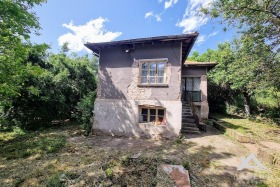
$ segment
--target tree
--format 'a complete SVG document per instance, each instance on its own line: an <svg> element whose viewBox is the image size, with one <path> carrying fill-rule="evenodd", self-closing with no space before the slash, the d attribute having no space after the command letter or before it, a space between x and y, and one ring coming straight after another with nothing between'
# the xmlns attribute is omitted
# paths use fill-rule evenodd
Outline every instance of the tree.
<svg viewBox="0 0 280 187"><path fill-rule="evenodd" d="M202 8L202 12L206 14L210 15L215 18L222 17L223 21L236 28L242 33L248 36L253 37L255 41L259 40L262 41L264 40L269 43L274 47L279 48L280 38L280 2L276 0L218 0L213 2L212 6L206 8Z"/></svg>
<svg viewBox="0 0 280 187"><path fill-rule="evenodd" d="M218 50L214 51L212 50L208 50L195 59L205 61L209 61L209 58L219 63L210 73L209 76L210 81L220 86L223 91L230 89L235 93L242 93L244 100L244 104L247 115L250 115L250 104L251 96L255 94L256 90L265 89L273 87L279 91L279 83L277 83L275 76L279 75L279 58L276 59L277 53L273 51L272 47L263 41L255 41L254 38L245 35L239 39L235 39L233 42L229 43L228 42L218 45Z"/></svg>
<svg viewBox="0 0 280 187"><path fill-rule="evenodd" d="M28 65L23 65L22 62L27 59L30 47L30 44L28 44L28 40L32 32L35 31L35 32L40 28L39 24L38 19L35 14L31 10L35 5L39 5L46 1L43 0L2 0L0 3L0 76L0 123L2 124L4 119L7 115L7 111L11 108L13 98L14 98L19 96L19 91L23 85L25 79L27 74L33 74L37 72L38 68Z"/></svg>
<svg viewBox="0 0 280 187"><path fill-rule="evenodd" d="M25 129L37 129L41 127L49 126L53 120L63 120L67 118L78 117L85 126L89 125L89 120L91 115L90 108L92 110L95 97L96 83L96 65L97 61L95 57L89 58L87 55L83 56L78 56L75 54L68 56L63 53L57 54L47 54L48 45L42 44L40 45L35 45L31 47L28 59L23 64L29 64L33 67L37 67L40 73L27 75L23 85L19 91L20 97L13 98L12 103L11 112L9 113L8 120L11 124L18 125Z"/></svg>

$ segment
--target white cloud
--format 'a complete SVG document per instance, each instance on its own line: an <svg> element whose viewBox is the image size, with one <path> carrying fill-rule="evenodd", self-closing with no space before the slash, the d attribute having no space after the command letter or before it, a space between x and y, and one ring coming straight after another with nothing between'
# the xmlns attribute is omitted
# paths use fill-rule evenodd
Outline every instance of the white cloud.
<svg viewBox="0 0 280 187"><path fill-rule="evenodd" d="M103 42L108 42L114 40L123 33L119 32L115 32L107 31L104 27L104 23L108 21L108 20L101 17L99 17L99 18L91 20L84 25L74 25L73 21L72 21L68 24L63 24L62 26L70 30L72 32L67 32L69 33L63 35L58 38L58 42L60 46L67 42L68 44L68 48L72 51L78 52L84 50L88 50L86 51L91 52L83 45L87 42L96 42L94 43Z"/></svg>
<svg viewBox="0 0 280 187"><path fill-rule="evenodd" d="M204 41L205 43L206 38L205 35L199 35L197 39L196 44L198 44L198 46L202 44Z"/></svg>
<svg viewBox="0 0 280 187"><path fill-rule="evenodd" d="M153 16L153 12L151 11L152 12L148 12L145 14L145 18L147 18Z"/></svg>
<svg viewBox="0 0 280 187"><path fill-rule="evenodd" d="M161 18L161 14L155 14L151 11L152 12L148 12L145 14L145 18L154 17L156 20L157 21L159 22L162 21Z"/></svg>
<svg viewBox="0 0 280 187"><path fill-rule="evenodd" d="M168 0L170 1L165 1L164 8L167 9L169 8L178 2L178 0Z"/></svg>
<svg viewBox="0 0 280 187"><path fill-rule="evenodd" d="M161 20L161 15L160 14L156 14L155 17L158 22L162 21Z"/></svg>
<svg viewBox="0 0 280 187"><path fill-rule="evenodd" d="M158 0L158 3L162 3L164 1L162 0Z"/></svg>
<svg viewBox="0 0 280 187"><path fill-rule="evenodd" d="M177 22L176 26L185 28L184 29L183 32L186 33L193 32L200 28L201 26L206 25L209 19L206 15L204 15L200 12L200 8L202 7L206 8L210 6L213 1L214 0L190 0L188 3L185 13L182 20L178 23Z"/></svg>
<svg viewBox="0 0 280 187"><path fill-rule="evenodd" d="M208 35L208 38L214 36L218 34L218 31L214 31L214 32Z"/></svg>
<svg viewBox="0 0 280 187"><path fill-rule="evenodd" d="M209 34L207 37L204 35L199 35L196 41L196 44L198 44L198 46L205 42L207 40L211 37L212 37L218 34L218 31L214 31L214 32Z"/></svg>

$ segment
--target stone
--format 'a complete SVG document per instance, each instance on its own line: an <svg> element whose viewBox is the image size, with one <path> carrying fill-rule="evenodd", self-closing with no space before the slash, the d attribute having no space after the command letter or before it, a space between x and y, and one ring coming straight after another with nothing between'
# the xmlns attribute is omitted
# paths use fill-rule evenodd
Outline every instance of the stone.
<svg viewBox="0 0 280 187"><path fill-rule="evenodd" d="M175 183L177 187L191 187L190 182L189 174L187 170L186 171L182 165L173 165L163 164L159 166L160 171L161 170L169 176Z"/></svg>
<svg viewBox="0 0 280 187"><path fill-rule="evenodd" d="M139 157L143 154L140 152L136 154L129 157L129 158L134 159L140 158Z"/></svg>

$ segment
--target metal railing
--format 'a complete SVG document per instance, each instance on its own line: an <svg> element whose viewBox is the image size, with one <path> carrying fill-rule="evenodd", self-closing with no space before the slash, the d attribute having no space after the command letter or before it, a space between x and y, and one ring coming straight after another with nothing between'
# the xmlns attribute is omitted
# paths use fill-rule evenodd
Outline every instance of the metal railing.
<svg viewBox="0 0 280 187"><path fill-rule="evenodd" d="M197 102L201 102L201 91L183 91L182 99L185 101Z"/></svg>

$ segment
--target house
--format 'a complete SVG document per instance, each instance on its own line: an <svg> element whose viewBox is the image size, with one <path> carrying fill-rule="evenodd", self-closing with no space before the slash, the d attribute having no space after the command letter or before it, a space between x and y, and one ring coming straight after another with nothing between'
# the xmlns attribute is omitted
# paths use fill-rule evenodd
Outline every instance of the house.
<svg viewBox="0 0 280 187"><path fill-rule="evenodd" d="M95 134L105 133L120 136L132 136L161 137L170 138L178 136L182 129L186 131L194 132L198 131L197 121L208 117L209 109L207 99L207 71L211 68L215 66L215 63L208 63L186 62L187 57L199 33L192 33L190 34L164 36L98 43L90 43L84 44L99 58L98 85L97 98L94 104L94 112L95 114L93 127Z"/></svg>

